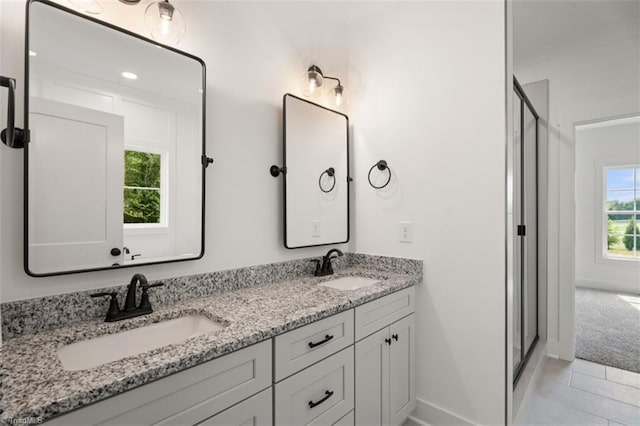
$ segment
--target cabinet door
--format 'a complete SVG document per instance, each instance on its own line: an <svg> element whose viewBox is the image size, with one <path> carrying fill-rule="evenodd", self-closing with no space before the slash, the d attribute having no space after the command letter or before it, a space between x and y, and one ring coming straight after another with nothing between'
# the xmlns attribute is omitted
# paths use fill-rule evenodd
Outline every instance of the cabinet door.
<svg viewBox="0 0 640 426"><path fill-rule="evenodd" d="M355 345L355 362L356 368L355 391L356 396L355 425L366 426L388 425L389 416L389 346L388 341L389 337L389 328L387 327L362 340Z"/></svg>
<svg viewBox="0 0 640 426"><path fill-rule="evenodd" d="M415 406L415 358L414 354L415 338L415 315L412 314L392 324L389 328L389 333L391 337L391 343L389 350L389 424L393 426L402 424L406 419Z"/></svg>
<svg viewBox="0 0 640 426"><path fill-rule="evenodd" d="M256 395L226 410L221 413L198 424L197 426L273 426L272 415L272 389L271 387Z"/></svg>

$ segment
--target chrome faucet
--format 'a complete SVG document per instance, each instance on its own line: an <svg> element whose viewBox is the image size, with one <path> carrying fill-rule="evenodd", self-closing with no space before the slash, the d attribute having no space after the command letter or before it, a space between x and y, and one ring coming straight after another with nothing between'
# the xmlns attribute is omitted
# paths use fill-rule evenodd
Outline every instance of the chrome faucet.
<svg viewBox="0 0 640 426"><path fill-rule="evenodd" d="M127 291L124 308L120 310L117 299L117 292L104 292L91 294L91 297L97 297L110 296L110 303L105 322L110 322L122 320L148 314L153 312L149 299L148 288L165 285L162 282L153 284L148 284L146 277L142 274L135 274L130 281ZM140 303L136 308L136 295L138 285L142 290Z"/></svg>
<svg viewBox="0 0 640 426"><path fill-rule="evenodd" d="M343 252L336 248L329 250L325 256L324 255L321 262L319 259L313 259L312 261L316 262L316 269L314 275L317 276L322 276L331 275L334 273L332 264L331 259L341 256L343 256ZM336 252L337 256L331 256Z"/></svg>

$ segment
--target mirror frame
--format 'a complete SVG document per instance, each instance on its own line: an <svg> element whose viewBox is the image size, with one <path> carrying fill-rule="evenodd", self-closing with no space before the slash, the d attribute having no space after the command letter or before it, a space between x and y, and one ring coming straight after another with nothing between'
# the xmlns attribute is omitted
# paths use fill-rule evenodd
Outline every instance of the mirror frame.
<svg viewBox="0 0 640 426"><path fill-rule="evenodd" d="M24 93L24 126L25 132L23 180L24 188L23 197L23 267L27 275L34 277L43 277L74 274L87 272L113 270L159 264L174 263L201 259L204 255L205 249L205 224L206 182L206 169L213 160L206 155L206 64L202 59L186 52L157 42L151 39L112 24L81 13L48 0L27 0L26 7L24 57L25 76ZM30 140L29 121L29 58L30 8L33 3L40 3L57 9L93 23L135 38L148 43L152 46L160 47L198 62L202 67L202 145L201 164L202 168L201 213L201 249L199 255L194 257L166 260L134 263L134 264L70 270L45 273L35 273L29 270L29 180L29 144Z"/></svg>
<svg viewBox="0 0 640 426"><path fill-rule="evenodd" d="M285 171L283 178L284 200L283 206L284 246L288 249L297 249L348 243L350 239L350 184L352 180L350 173L350 155L349 151L350 143L349 118L346 114L326 107L286 92L283 98L283 166ZM346 144L345 148L346 152L347 174L347 232L346 239L342 241L291 247L287 243L287 166L287 143L286 122L287 124L286 103L287 97L302 101L325 110L344 117L346 121Z"/></svg>

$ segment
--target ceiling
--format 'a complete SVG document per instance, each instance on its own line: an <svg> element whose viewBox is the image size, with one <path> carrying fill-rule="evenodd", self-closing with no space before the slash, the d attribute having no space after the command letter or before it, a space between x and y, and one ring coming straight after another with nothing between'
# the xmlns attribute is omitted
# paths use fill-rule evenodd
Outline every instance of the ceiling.
<svg viewBox="0 0 640 426"><path fill-rule="evenodd" d="M37 54L29 58L31 69L35 72L41 64L102 80L123 87L129 87L200 106L202 98L203 67L199 62L189 57L110 28L68 13L37 1L30 6L29 50ZM129 80L122 77L122 71L132 72L140 78Z"/></svg>
<svg viewBox="0 0 640 426"><path fill-rule="evenodd" d="M564 40L570 39L630 20L638 19L640 15L640 0L514 0L513 7L514 42L514 51L519 53L549 45Z"/></svg>

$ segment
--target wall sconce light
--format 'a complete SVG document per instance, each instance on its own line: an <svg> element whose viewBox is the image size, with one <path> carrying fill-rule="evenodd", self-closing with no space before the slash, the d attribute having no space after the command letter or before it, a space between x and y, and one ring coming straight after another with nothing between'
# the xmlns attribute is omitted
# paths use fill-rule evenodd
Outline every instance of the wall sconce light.
<svg viewBox="0 0 640 426"><path fill-rule="evenodd" d="M345 87L341 83L339 78L329 76L325 76L317 65L311 65L304 74L302 78L302 91L305 96L310 97L316 97L320 96L322 87L324 84L324 80L333 80L337 82L337 84L331 91L331 93L335 106L340 107L345 103L346 91Z"/></svg>
<svg viewBox="0 0 640 426"><path fill-rule="evenodd" d="M150 32L153 39L161 42L178 44L186 32L186 25L182 13L167 0L160 0L152 3L145 9L145 23Z"/></svg>

